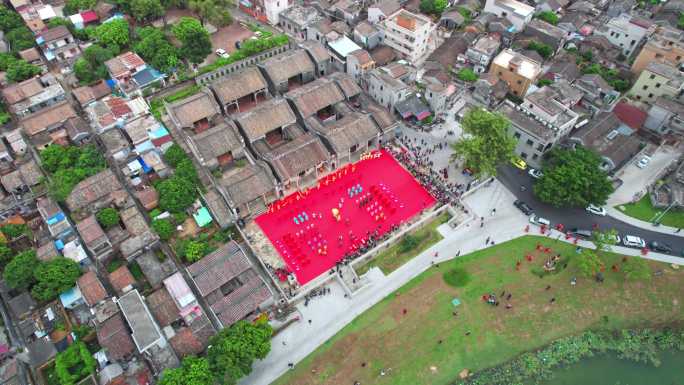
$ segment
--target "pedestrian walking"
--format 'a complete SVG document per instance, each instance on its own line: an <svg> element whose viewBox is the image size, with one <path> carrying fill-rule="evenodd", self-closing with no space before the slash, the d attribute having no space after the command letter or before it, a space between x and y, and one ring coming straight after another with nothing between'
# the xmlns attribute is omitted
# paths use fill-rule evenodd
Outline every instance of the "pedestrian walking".
<svg viewBox="0 0 684 385"><path fill-rule="evenodd" d="M288 367L291 369L293 369L294 365L291 361L289 364L288 362Z"/></svg>
<svg viewBox="0 0 684 385"><path fill-rule="evenodd" d="M677 233L681 232L681 230L683 229L679 228L674 232Z"/></svg>

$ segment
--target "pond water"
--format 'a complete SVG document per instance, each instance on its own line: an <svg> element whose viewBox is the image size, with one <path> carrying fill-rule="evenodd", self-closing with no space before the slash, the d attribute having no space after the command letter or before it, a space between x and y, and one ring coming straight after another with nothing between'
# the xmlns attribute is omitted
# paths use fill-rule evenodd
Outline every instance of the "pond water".
<svg viewBox="0 0 684 385"><path fill-rule="evenodd" d="M666 385L684 385L684 352L667 352L660 355L662 363L659 367L619 359L613 355L604 355L584 360L574 365L556 370L552 379L539 385Z"/></svg>

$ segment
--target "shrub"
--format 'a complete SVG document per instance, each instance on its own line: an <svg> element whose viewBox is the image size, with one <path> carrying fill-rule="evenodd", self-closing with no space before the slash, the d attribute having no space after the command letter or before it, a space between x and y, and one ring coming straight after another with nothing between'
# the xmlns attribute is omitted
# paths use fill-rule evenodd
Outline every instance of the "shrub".
<svg viewBox="0 0 684 385"><path fill-rule="evenodd" d="M118 212L113 208L108 208L101 209L96 215L97 220L105 229L109 229L119 224L120 218Z"/></svg>
<svg viewBox="0 0 684 385"><path fill-rule="evenodd" d="M479 77L474 71L468 68L464 68L459 71L457 75L458 79L459 79L466 82L472 82L476 81Z"/></svg>
<svg viewBox="0 0 684 385"><path fill-rule="evenodd" d="M83 342L76 342L70 346L64 351L58 354L55 361L55 369L61 385L72 385L86 376L95 372L96 362L86 346Z"/></svg>
<svg viewBox="0 0 684 385"><path fill-rule="evenodd" d="M16 255L5 267L3 274L3 278L8 286L13 289L27 289L34 283L34 271L36 267L40 262L37 258L35 250L28 250Z"/></svg>
<svg viewBox="0 0 684 385"><path fill-rule="evenodd" d="M185 248L185 258L188 262L192 263L197 261L201 259L207 252L209 248L207 242L197 241L193 240L188 242Z"/></svg>
<svg viewBox="0 0 684 385"><path fill-rule="evenodd" d="M414 235L409 234L404 236L401 240L399 244L399 250L401 253L405 253L409 252L415 248L417 247L420 242L420 240Z"/></svg>
<svg viewBox="0 0 684 385"><path fill-rule="evenodd" d="M443 278L445 282L449 285L453 287L464 287L470 282L471 278L470 274L464 269L459 267L454 268L449 270L443 273Z"/></svg>
<svg viewBox="0 0 684 385"><path fill-rule="evenodd" d="M11 240L19 237L24 234L28 235L29 229L26 224L8 224L0 227L0 232L2 232L5 237Z"/></svg>

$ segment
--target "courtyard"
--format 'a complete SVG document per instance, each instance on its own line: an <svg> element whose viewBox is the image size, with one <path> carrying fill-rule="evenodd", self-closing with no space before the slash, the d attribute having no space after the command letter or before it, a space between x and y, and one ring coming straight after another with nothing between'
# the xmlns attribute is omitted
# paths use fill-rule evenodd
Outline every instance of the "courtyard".
<svg viewBox="0 0 684 385"><path fill-rule="evenodd" d="M684 295L683 274L662 263L648 261L652 274L650 281L627 281L623 273L606 269L604 283L581 277L574 262L575 246L546 237L525 236L436 265L424 272L359 316L278 380L275 384L351 384L355 381L365 384L448 384L453 382L464 369L475 371L502 363L523 352L538 348L560 337L581 332L586 329L611 329L677 322L684 319L684 312L680 302ZM549 256L557 254L568 260L567 266L556 273L540 277L534 274ZM445 282L443 275L459 268L468 278L466 284L455 288ZM600 253L604 266L622 266L624 256L610 253ZM483 302L482 296L491 293L500 298L500 307ZM512 296L507 300L499 295L504 291ZM460 301L460 306L454 306L453 299ZM571 285L572 278L576 278L576 285ZM518 260L522 267L516 270Z"/></svg>

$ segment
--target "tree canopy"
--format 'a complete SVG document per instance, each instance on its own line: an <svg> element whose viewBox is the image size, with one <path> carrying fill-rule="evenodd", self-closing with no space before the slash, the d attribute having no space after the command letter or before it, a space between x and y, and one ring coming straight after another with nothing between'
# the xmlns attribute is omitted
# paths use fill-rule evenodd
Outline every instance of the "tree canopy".
<svg viewBox="0 0 684 385"><path fill-rule="evenodd" d="M40 262L37 258L35 250L28 250L16 255L5 267L3 273L3 277L6 283L10 288L20 290L29 288L35 281L34 276L34 271Z"/></svg>
<svg viewBox="0 0 684 385"><path fill-rule="evenodd" d="M63 12L65 16L71 15L77 13L82 10L89 10L94 8L97 4L97 0L67 0L64 7Z"/></svg>
<svg viewBox="0 0 684 385"><path fill-rule="evenodd" d="M543 176L536 181L533 189L536 196L542 201L558 207L576 207L583 208L591 204L600 206L604 204L609 196L613 191L613 187L606 173L600 168L601 160L598 155L583 147L579 146L574 149L553 148L547 155L542 168Z"/></svg>
<svg viewBox="0 0 684 385"><path fill-rule="evenodd" d="M42 72L40 68L36 66L29 63L22 59L18 59L11 63L7 68L6 75L7 79L11 82L20 82L38 75Z"/></svg>
<svg viewBox="0 0 684 385"><path fill-rule="evenodd" d="M32 270L34 270L34 278L36 282L31 289L31 293L33 297L40 301L49 301L55 298L63 292L73 287L80 276L81 272L79 265L74 261L70 259L62 257L58 257L54 259L32 266Z"/></svg>
<svg viewBox="0 0 684 385"><path fill-rule="evenodd" d="M94 44L84 50L83 55L78 59L74 65L74 72L77 78L84 84L89 84L101 79L104 79L108 77L108 72L104 63L115 56L113 51L110 49L102 47L96 44Z"/></svg>
<svg viewBox="0 0 684 385"><path fill-rule="evenodd" d="M453 145L454 152L453 157L463 159L466 167L471 168L478 177L496 175L496 167L511 160L514 156L516 141L508 132L510 124L507 118L498 113L493 113L481 108L475 108L468 111L461 122L465 135Z"/></svg>
<svg viewBox="0 0 684 385"><path fill-rule="evenodd" d="M167 241L171 238L175 231L175 229L173 225L169 219L154 219L152 222L152 228L159 236L162 241Z"/></svg>
<svg viewBox="0 0 684 385"><path fill-rule="evenodd" d="M466 82L475 82L479 77L472 69L468 68L462 68L458 73L457 75L458 79L459 79Z"/></svg>
<svg viewBox="0 0 684 385"><path fill-rule="evenodd" d="M169 41L162 30L150 26L138 29L137 32L138 40L134 46L134 51L144 59L149 64L154 68L166 73L169 73L178 66L179 60L177 50Z"/></svg>
<svg viewBox="0 0 684 385"><path fill-rule="evenodd" d="M253 324L243 320L236 323L230 327L222 330L210 340L207 357L211 371L221 383L236 383L240 378L249 374L252 369L252 364L255 359L264 359L271 349L271 341L272 329L266 320L260 320Z"/></svg>
<svg viewBox="0 0 684 385"><path fill-rule="evenodd" d="M559 17L554 12L550 11L544 11L537 14L536 17L548 23L553 25L557 25L559 21Z"/></svg>
<svg viewBox="0 0 684 385"><path fill-rule="evenodd" d="M421 12L428 14L432 14L438 16L442 14L446 8L448 4L447 0L421 0L419 7Z"/></svg>
<svg viewBox="0 0 684 385"><path fill-rule="evenodd" d="M95 36L98 42L103 46L111 50L114 54L118 54L122 48L128 45L130 41L129 24L125 19L121 18L122 19L116 19L100 25L95 30Z"/></svg>
<svg viewBox="0 0 684 385"><path fill-rule="evenodd" d="M73 385L83 378L90 374L94 374L97 366L97 362L89 351L84 342L78 341L69 346L67 349L57 355L55 361L55 371L59 379L60 385Z"/></svg>
<svg viewBox="0 0 684 385"><path fill-rule="evenodd" d="M234 5L233 0L189 0L188 7L199 15L202 25L207 21L218 27L230 25L233 20L232 16L227 8Z"/></svg>
<svg viewBox="0 0 684 385"><path fill-rule="evenodd" d="M25 26L21 26L13 29L9 31L5 34L5 40L9 43L11 48L13 52L21 51L35 46L35 38L33 32L29 28Z"/></svg>
<svg viewBox="0 0 684 385"><path fill-rule="evenodd" d="M545 44L533 41L528 44L527 48L530 50L536 51L542 58L547 59L551 57L554 53L553 48Z"/></svg>
<svg viewBox="0 0 684 385"><path fill-rule="evenodd" d="M136 20L141 21L150 21L155 20L163 16L164 12L164 8L159 0L130 0L130 6L131 14Z"/></svg>
<svg viewBox="0 0 684 385"><path fill-rule="evenodd" d="M96 217L97 221L106 229L112 228L118 224L120 220L120 216L116 209L108 207L97 212Z"/></svg>
<svg viewBox="0 0 684 385"><path fill-rule="evenodd" d="M180 50L181 56L196 64L201 63L212 51L212 47L208 32L201 24L198 20L188 17L182 17L178 23L174 26L172 30L177 39L182 43Z"/></svg>
<svg viewBox="0 0 684 385"><path fill-rule="evenodd" d="M580 254L575 257L576 262L581 274L586 277L591 277L595 275L600 272L603 266L603 263L599 257L598 254L593 251L588 249L584 249Z"/></svg>
<svg viewBox="0 0 684 385"><path fill-rule="evenodd" d="M49 194L59 201L64 201L76 184L82 180L95 174L105 168L106 164L102 155L94 145L83 146L85 147L52 145L40 152L40 156L42 164L46 171L52 174L48 186Z"/></svg>
<svg viewBox="0 0 684 385"><path fill-rule="evenodd" d="M214 381L214 376L209 367L207 359L193 356L184 357L181 367L170 369L166 369L158 382L159 385L203 385L212 384Z"/></svg>

